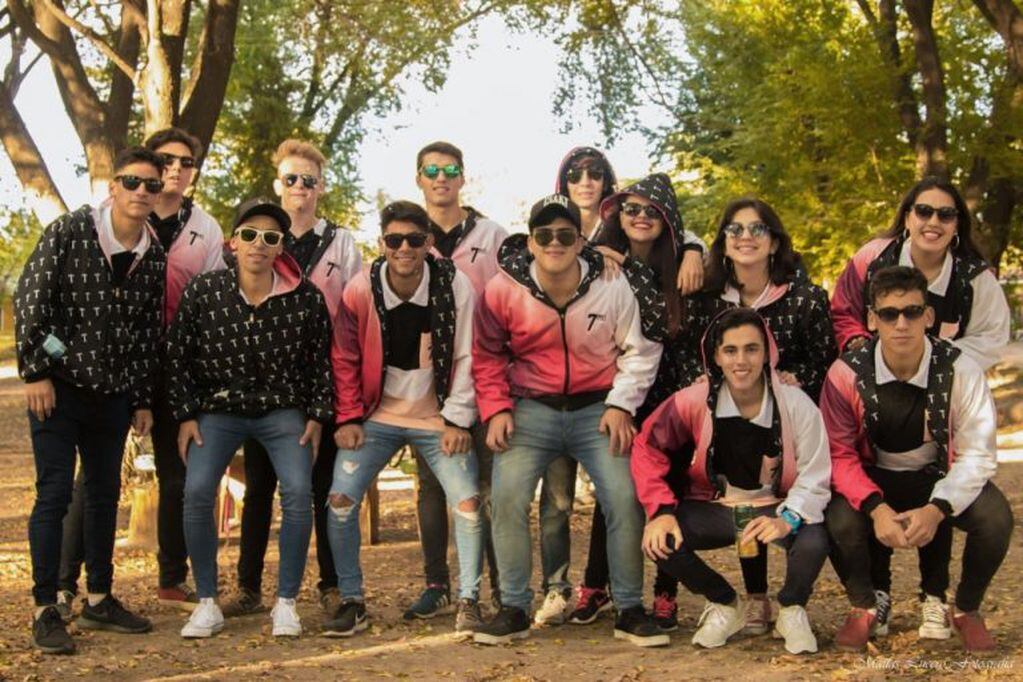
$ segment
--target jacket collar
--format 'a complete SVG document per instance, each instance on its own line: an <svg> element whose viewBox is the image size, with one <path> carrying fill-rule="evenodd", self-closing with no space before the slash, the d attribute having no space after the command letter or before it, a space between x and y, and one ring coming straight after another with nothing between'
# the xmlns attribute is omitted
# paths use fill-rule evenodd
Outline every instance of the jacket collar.
<svg viewBox="0 0 1023 682"><path fill-rule="evenodd" d="M930 366L933 349L930 340L925 338L924 351L917 372L906 382L923 389L928 388ZM874 353L874 360L876 383L878 385L899 381L885 363L880 342L877 342Z"/></svg>

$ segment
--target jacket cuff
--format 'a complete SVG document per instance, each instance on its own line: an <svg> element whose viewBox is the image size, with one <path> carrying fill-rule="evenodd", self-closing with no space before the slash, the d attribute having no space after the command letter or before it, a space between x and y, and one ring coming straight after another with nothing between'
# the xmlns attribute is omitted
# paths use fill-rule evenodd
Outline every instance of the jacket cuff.
<svg viewBox="0 0 1023 682"><path fill-rule="evenodd" d="M687 251L695 251L703 253L703 248L699 242L691 242L682 244L680 251L683 253Z"/></svg>
<svg viewBox="0 0 1023 682"><path fill-rule="evenodd" d="M953 509L950 503L946 500L939 498L932 498L929 502L941 510L946 518L953 516Z"/></svg>
<svg viewBox="0 0 1023 682"><path fill-rule="evenodd" d="M869 496L860 503L860 511L868 515L872 513L878 506L884 502L883 495L879 492L872 492Z"/></svg>
<svg viewBox="0 0 1023 682"><path fill-rule="evenodd" d="M663 504L659 506L651 517L651 520L657 518L661 516L670 514L673 515L676 513L677 508L677 504Z"/></svg>

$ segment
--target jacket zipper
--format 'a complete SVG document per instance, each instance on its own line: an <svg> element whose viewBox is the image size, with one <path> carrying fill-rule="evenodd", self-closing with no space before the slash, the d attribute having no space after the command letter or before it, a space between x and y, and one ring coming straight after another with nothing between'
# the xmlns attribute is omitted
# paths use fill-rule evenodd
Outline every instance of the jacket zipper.
<svg viewBox="0 0 1023 682"><path fill-rule="evenodd" d="M563 309L558 311L560 323L564 357L565 371L563 390L563 395L569 395L570 379L570 371L569 350L567 342L566 317L566 311Z"/></svg>

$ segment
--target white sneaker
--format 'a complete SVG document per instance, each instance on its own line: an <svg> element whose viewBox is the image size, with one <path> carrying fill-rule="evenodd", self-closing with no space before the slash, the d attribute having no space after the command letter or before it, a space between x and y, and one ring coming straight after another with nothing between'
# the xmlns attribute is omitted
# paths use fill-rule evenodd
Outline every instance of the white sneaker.
<svg viewBox="0 0 1023 682"><path fill-rule="evenodd" d="M786 606L779 610L774 630L774 636L785 640L785 649L791 654L816 653L818 649L817 641L810 625L805 609L798 605Z"/></svg>
<svg viewBox="0 0 1023 682"><path fill-rule="evenodd" d="M207 638L220 632L224 626L224 618L221 610L213 598L201 598L198 604L181 630L180 635L184 638Z"/></svg>
<svg viewBox="0 0 1023 682"><path fill-rule="evenodd" d="M537 625L562 625L566 620L569 608L568 597L556 589L548 592L542 605L535 615L534 620Z"/></svg>
<svg viewBox="0 0 1023 682"><path fill-rule="evenodd" d="M949 620L948 606L935 596L927 595L921 603L921 624L918 630L918 636L923 639L948 640L952 633Z"/></svg>
<svg viewBox="0 0 1023 682"><path fill-rule="evenodd" d="M279 597L275 606L272 611L271 615L273 624L272 635L276 637L280 636L295 637L299 636L302 631L300 619L295 606L295 599L287 599Z"/></svg>
<svg viewBox="0 0 1023 682"><path fill-rule="evenodd" d="M745 625L745 608L741 599L737 598L734 605L726 605L713 602L707 602L698 622L698 628L692 639L692 643L706 648L716 648L724 645L729 637L742 630Z"/></svg>

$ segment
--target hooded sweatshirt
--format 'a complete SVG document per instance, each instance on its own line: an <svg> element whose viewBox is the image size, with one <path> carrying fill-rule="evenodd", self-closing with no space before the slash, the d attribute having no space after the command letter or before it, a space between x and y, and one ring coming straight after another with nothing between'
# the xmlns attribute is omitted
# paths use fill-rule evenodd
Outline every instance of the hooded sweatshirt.
<svg viewBox="0 0 1023 682"><path fill-rule="evenodd" d="M581 146L572 149L568 152L559 165L555 186L555 193L570 197L567 175L568 171L579 157L594 157L602 161L605 172L600 199L602 201L615 192L617 181L613 168L604 153L593 147ZM603 225L599 221L588 238L591 242L598 239Z"/></svg>
<svg viewBox="0 0 1023 682"><path fill-rule="evenodd" d="M250 305L239 288L237 266L196 276L186 288L168 336L169 398L175 418L180 421L196 418L200 412L259 417L275 409L298 408L310 419L325 422L332 418L333 388L330 358L331 342L329 313L319 289L302 276L296 261L283 252L273 262L274 285L271 294L258 306Z"/></svg>
<svg viewBox="0 0 1023 682"><path fill-rule="evenodd" d="M360 253L351 232L326 219L321 219L311 228L320 237L319 242L303 274L321 291L328 309L332 324L336 325L339 315L341 298L343 289L361 270L362 262Z"/></svg>
<svg viewBox="0 0 1023 682"><path fill-rule="evenodd" d="M461 225L454 228L460 231L450 254L443 254L435 248L431 251L435 257L446 257L451 259L460 271L468 277L478 297L482 295L487 282L498 272L498 252L501 245L508 235L505 229L494 221L486 217L471 207L463 207L468 215Z"/></svg>
<svg viewBox="0 0 1023 682"><path fill-rule="evenodd" d="M936 310L935 323L927 332L950 341L972 357L984 370L997 363L1010 337L1010 311L1003 291L987 263L977 257L961 255L948 251L939 276L928 285L927 303ZM901 235L898 239L886 238L872 240L855 254L836 283L831 302L831 313L839 349L844 349L851 339L858 337L868 338L872 335L866 326L867 287L874 272L884 267L895 265L913 266L910 254L910 241Z"/></svg>
<svg viewBox="0 0 1023 682"><path fill-rule="evenodd" d="M581 280L577 292L564 308L557 307L539 286L533 257L522 245L524 235L513 235L502 248L499 259L502 271L488 283L474 319L473 370L481 419L487 420L499 412L514 409L514 398L561 398L588 395L605 404L635 414L655 377L662 350L661 345L643 334L641 303L626 278L602 279L603 259L595 250L585 248L580 255Z"/></svg>
<svg viewBox="0 0 1023 682"><path fill-rule="evenodd" d="M131 257L113 236L109 206L97 209L87 205L62 216L47 226L23 269L14 297L17 356L20 377L29 382L51 377L101 393L128 393L133 408L149 408L152 403L152 379L158 342L162 333L166 256L155 236L146 227ZM114 258L128 257L131 262L122 280L115 282ZM53 340L46 345L50 337L64 345L64 352L53 352Z"/></svg>
<svg viewBox="0 0 1023 682"><path fill-rule="evenodd" d="M705 370L709 380L678 391L661 404L647 420L632 447L631 468L639 499L649 518L676 506L680 495L685 499L715 501L729 504L750 501L741 497L734 498L728 482L716 471L726 467L715 447L720 439L716 428L722 420L738 415L720 368L712 361L715 321L708 328L702 344ZM769 423L777 457L764 460L760 479L781 502L777 512L790 508L808 523L820 523L830 496L831 465L823 420L818 409L803 391L781 383L772 367L778 360L777 347L764 321L763 326L769 346L768 362L764 365L765 395L760 415L751 421L765 427ZM684 471L678 485L672 486L672 471Z"/></svg>
<svg viewBox="0 0 1023 682"><path fill-rule="evenodd" d="M953 515L958 515L972 504L985 484L996 474L996 409L983 371L965 352L945 340L928 337L919 370L907 383L926 390L925 422L916 426L935 447L934 465L943 474L932 490L931 501ZM894 380L884 363L879 340L875 337L859 349L846 352L829 370L821 399L821 409L829 435L832 463L832 486L835 492L845 497L854 508L868 513L884 500L882 491L865 472L864 467L877 463L877 437L883 406L878 396L878 385Z"/></svg>

